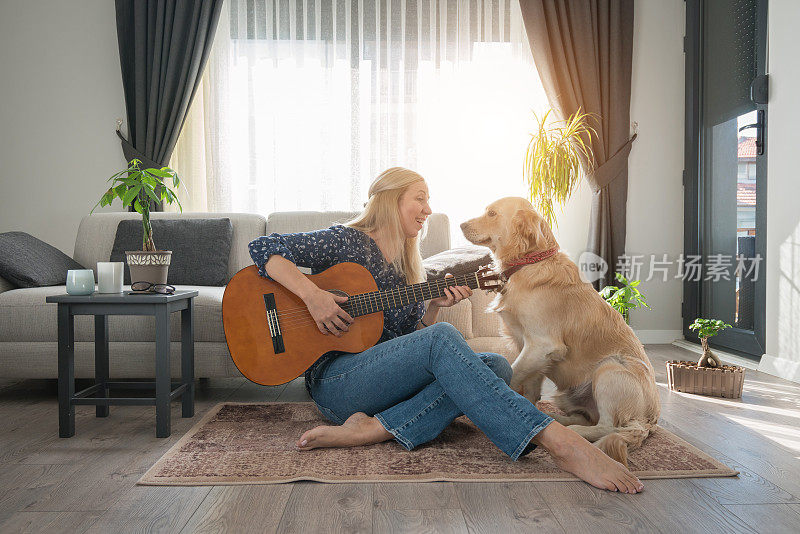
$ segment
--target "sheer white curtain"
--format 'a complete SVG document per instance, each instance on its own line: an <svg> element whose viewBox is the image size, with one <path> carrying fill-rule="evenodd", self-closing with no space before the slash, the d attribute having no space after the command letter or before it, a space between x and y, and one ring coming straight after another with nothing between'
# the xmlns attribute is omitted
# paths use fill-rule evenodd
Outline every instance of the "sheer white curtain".
<svg viewBox="0 0 800 534"><path fill-rule="evenodd" d="M187 211L240 211L262 213L291 210L356 210L362 208L371 179L387 167L405 166L425 175L430 187L432 208L451 217L453 244L464 243L457 224L481 212L487 202L506 195L527 196L521 169L529 135L535 126L533 112L541 115L548 105L531 56L517 0L228 0L225 4L208 66L170 163L188 185L180 197Z"/></svg>

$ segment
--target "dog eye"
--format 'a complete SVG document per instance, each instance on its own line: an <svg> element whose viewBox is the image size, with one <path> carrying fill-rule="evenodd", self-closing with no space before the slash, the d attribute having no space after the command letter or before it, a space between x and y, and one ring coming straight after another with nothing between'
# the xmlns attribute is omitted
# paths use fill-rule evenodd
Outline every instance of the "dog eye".
<svg viewBox="0 0 800 534"><path fill-rule="evenodd" d="M492 217L496 216L496 212L492 210L489 210L487 213L488 216Z"/></svg>

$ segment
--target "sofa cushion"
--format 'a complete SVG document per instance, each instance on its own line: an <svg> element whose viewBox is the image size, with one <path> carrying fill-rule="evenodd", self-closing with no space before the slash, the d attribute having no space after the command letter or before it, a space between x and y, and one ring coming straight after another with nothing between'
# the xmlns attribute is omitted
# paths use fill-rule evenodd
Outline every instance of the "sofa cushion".
<svg viewBox="0 0 800 534"><path fill-rule="evenodd" d="M158 250L171 250L172 254L167 279L169 284L177 285L224 286L228 281L228 264L233 230L230 218L214 218L212 219L183 219L151 220L154 241ZM118 223L110 261L126 262L125 251L135 251L142 250L142 239L143 229L141 220L123 220ZM129 266L125 263L124 284L131 285Z"/></svg>
<svg viewBox="0 0 800 534"><path fill-rule="evenodd" d="M84 269L84 267L58 249L25 232L13 231L0 234L0 276L17 287L26 288L49 286L57 286L66 284L67 271L71 269Z"/></svg>
<svg viewBox="0 0 800 534"><path fill-rule="evenodd" d="M497 312L491 311L487 311L487 309L497 296L497 293L483 290L476 290L470 298L472 306L472 328L475 338L484 337L501 336L500 332L502 325L502 320Z"/></svg>
<svg viewBox="0 0 800 534"><path fill-rule="evenodd" d="M445 277L447 273L458 275L470 273L477 271L480 266L487 265L493 261L489 249L485 247L475 246L462 246L452 248L433 255L423 260L423 265L426 271L427 278L434 280Z"/></svg>
<svg viewBox="0 0 800 534"><path fill-rule="evenodd" d="M97 212L82 217L76 237L73 259L89 268L95 269L98 261L109 261L118 224L121 220L135 220L141 222L141 215L135 212ZM233 235L228 266L228 275L229 279L240 270L254 264L249 254L248 243L259 236L265 235L266 218L262 215L251 213L173 212L150 212L151 221L157 220L229 218L233 226ZM155 242L158 246L158 235Z"/></svg>
<svg viewBox="0 0 800 534"><path fill-rule="evenodd" d="M18 288L17 287L17 286L9 281L1 277L0 278L0 293L3 292Z"/></svg>
<svg viewBox="0 0 800 534"><path fill-rule="evenodd" d="M46 296L65 294L65 286L53 286L49 287L16 289L0 293L0 337L1 341L28 342L57 341L57 303L46 303ZM200 293L194 300L194 336L196 342L225 342L222 320L222 300L225 287L178 285L177 290L196 290ZM153 316L127 316L111 315L109 319L109 341L119 341L155 341L155 322ZM94 341L94 317L86 315L78 315L74 317L75 342ZM173 312L170 318L171 329L170 336L172 341L180 341L180 312Z"/></svg>
<svg viewBox="0 0 800 534"><path fill-rule="evenodd" d="M471 299L465 299L449 307L441 308L437 316L437 322L447 322L453 325L468 340L474 337L473 330L473 322L472 318L473 310Z"/></svg>

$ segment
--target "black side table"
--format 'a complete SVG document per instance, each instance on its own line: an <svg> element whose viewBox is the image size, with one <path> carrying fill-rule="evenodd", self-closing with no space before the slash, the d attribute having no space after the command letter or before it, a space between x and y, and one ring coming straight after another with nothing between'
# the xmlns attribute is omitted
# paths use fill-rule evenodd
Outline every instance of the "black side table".
<svg viewBox="0 0 800 534"><path fill-rule="evenodd" d="M155 293L131 294L127 291L120 294L94 294L86 296L62 295L46 297L46 303L58 303L58 367L59 437L72 437L75 432L75 405L96 405L96 417L108 416L110 405L156 405L156 437L168 437L171 433L170 400L182 396L182 417L194 417L194 355L193 332L193 298L199 294L194 290L182 290L168 296ZM156 349L155 382L109 382L109 340L107 319L108 315L154 315L156 325ZM75 393L74 368L74 315L95 315L95 384L79 392ZM171 383L170 368L170 313L181 310L181 382ZM111 388L132 389L155 389L155 397L113 398L108 395Z"/></svg>

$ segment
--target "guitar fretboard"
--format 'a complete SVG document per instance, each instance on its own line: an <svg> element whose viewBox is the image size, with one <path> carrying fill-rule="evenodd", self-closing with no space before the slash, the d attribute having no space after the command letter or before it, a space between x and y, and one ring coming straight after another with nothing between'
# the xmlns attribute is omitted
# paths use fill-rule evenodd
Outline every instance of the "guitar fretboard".
<svg viewBox="0 0 800 534"><path fill-rule="evenodd" d="M470 273L441 279L429 282L423 282L411 285L403 286L389 290L372 292L353 295L340 307L353 317L369 314L384 310L406 306L413 303L440 297L445 295L444 288L455 286L467 286L474 290L479 286L477 273Z"/></svg>

